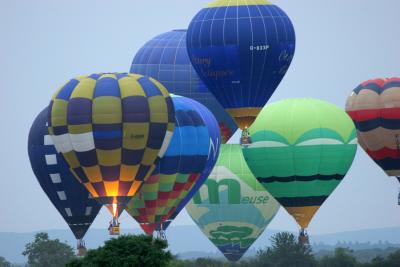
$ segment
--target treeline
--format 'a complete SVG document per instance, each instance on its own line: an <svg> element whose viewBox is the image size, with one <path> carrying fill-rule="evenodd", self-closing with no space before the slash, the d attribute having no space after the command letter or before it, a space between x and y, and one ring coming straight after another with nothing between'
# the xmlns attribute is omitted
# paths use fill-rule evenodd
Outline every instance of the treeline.
<svg viewBox="0 0 400 267"><path fill-rule="evenodd" d="M271 247L259 251L255 257L243 260L237 263L231 263L226 261L207 258L201 258L194 260L173 260L170 265L172 267L400 267L400 249L390 248L385 250L375 249L360 251L354 251L347 248L336 248L333 253L331 252L321 255L322 251L316 256L313 252L311 247L305 247L299 244L295 236L290 233L279 233L271 238ZM370 255L383 255L373 257ZM364 260L358 260L357 258L364 258ZM371 258L371 260L365 260L365 258Z"/></svg>
<svg viewBox="0 0 400 267"><path fill-rule="evenodd" d="M275 235L271 238L271 246L258 251L256 256L244 259L237 263L232 263L222 260L206 258L199 258L195 260L181 260L169 253L167 242L144 235L126 235L106 241L104 246L89 251L85 257L79 259L74 255L73 248L57 239L51 241L46 233L40 233L36 235L34 241L26 245L23 255L27 256L29 262L24 266L35 267L111 267L144 267L148 266L155 267L400 267L400 250L394 248L381 251L373 250L365 253L364 258L356 254L360 251L353 251L347 248L336 248L334 252L330 252L325 255L315 254L311 248L299 244L295 235L283 232ZM10 263L0 257L0 267L15 267ZM370 257L370 260L359 260L359 258L364 259Z"/></svg>

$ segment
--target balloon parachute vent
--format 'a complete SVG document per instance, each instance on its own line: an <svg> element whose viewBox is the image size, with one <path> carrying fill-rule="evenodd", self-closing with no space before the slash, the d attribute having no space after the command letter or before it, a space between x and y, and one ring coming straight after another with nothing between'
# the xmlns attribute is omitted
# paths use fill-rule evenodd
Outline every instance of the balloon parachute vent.
<svg viewBox="0 0 400 267"><path fill-rule="evenodd" d="M242 133L240 140L240 144L245 147L250 145L252 143L249 130L246 128L245 128Z"/></svg>

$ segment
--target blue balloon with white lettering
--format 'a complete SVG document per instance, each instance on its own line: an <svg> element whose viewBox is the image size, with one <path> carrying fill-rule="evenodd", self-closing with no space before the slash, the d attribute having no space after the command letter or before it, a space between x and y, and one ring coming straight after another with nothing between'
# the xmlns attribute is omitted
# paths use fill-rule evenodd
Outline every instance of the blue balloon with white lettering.
<svg viewBox="0 0 400 267"><path fill-rule="evenodd" d="M245 129L253 123L258 114L268 101L285 75L292 61L295 51L295 32L291 20L283 10L265 0L254 0L250 1L242 0L233 1L227 0L218 0L213 2L206 8L202 10L195 16L190 24L187 34L187 46L190 59L199 76L224 108L232 117L241 129Z"/></svg>

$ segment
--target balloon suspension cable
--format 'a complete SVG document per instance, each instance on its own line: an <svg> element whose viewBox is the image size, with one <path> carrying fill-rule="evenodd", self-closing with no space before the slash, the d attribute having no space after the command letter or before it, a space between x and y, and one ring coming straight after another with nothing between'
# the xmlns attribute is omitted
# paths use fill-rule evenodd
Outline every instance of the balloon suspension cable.
<svg viewBox="0 0 400 267"><path fill-rule="evenodd" d="M163 228L163 224L161 222L160 227L159 229L161 230L157 230L157 233L156 238L160 240L167 240L167 238L165 232Z"/></svg>
<svg viewBox="0 0 400 267"><path fill-rule="evenodd" d="M243 146L248 146L252 143L250 135L250 133L247 127L244 129L243 129L240 140L240 144Z"/></svg>
<svg viewBox="0 0 400 267"><path fill-rule="evenodd" d="M85 241L82 239L78 239L77 242L77 251L78 251L77 255L80 257L82 257L86 255L87 251L85 244Z"/></svg>
<svg viewBox="0 0 400 267"><path fill-rule="evenodd" d="M306 229L305 228L301 228L300 231L298 240L301 245L305 246L309 246L310 244L309 237Z"/></svg>

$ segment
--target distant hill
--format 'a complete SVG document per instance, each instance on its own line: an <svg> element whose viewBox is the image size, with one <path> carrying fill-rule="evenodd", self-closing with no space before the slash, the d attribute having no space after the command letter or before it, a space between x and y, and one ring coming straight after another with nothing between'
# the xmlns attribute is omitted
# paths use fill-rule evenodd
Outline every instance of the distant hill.
<svg viewBox="0 0 400 267"><path fill-rule="evenodd" d="M314 251L331 251L337 246L349 247L355 250L376 248L383 249L390 247L400 247L400 227L398 228L392 228L365 230L322 235L311 235L311 241L313 244ZM170 250L181 258L186 259L201 257L213 257L218 258L222 256L208 239L202 233L196 226L171 226L166 233L167 235ZM35 232L27 233L5 233L0 232L0 255L12 262L17 263L23 263L27 260L20 254L24 249L25 244L33 240ZM90 229L85 239L88 248L95 248L103 244L105 240L110 238L107 231L103 229ZM280 231L274 230L267 230L257 241L248 252L245 256L251 256L255 254L258 249L270 245L269 240L271 236ZM51 239L57 238L75 247L77 243L69 230L47 230ZM137 234L142 233L140 229L123 229L125 234Z"/></svg>

